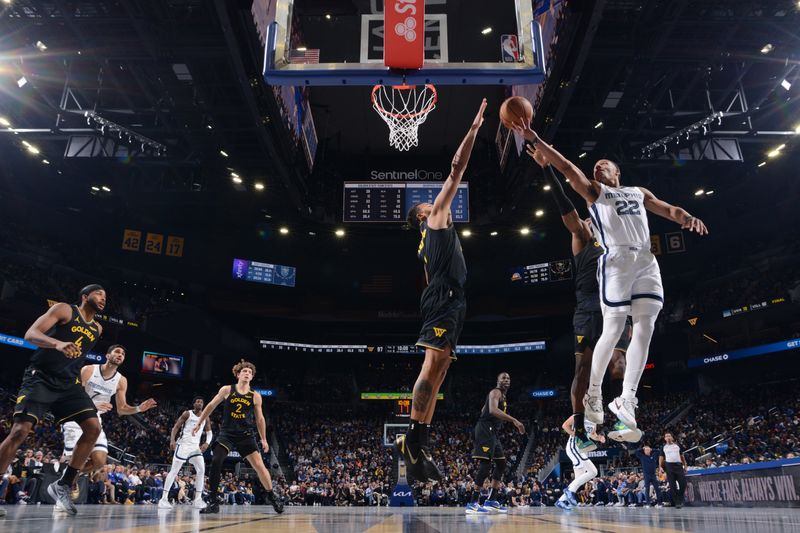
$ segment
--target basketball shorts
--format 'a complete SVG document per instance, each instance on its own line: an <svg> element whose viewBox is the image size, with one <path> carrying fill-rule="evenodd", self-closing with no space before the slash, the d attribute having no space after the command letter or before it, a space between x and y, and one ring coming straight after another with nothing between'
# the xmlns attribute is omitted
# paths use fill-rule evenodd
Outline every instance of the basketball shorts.
<svg viewBox="0 0 800 533"><path fill-rule="evenodd" d="M35 425L41 421L47 413L52 413L55 419L55 425L61 425L68 421L81 422L88 418L97 416L96 407L79 383L66 383L61 387L54 386L37 375L39 371L29 367L25 370L21 387L17 396L13 414L14 420L29 421Z"/></svg>
<svg viewBox="0 0 800 533"><path fill-rule="evenodd" d="M473 458L478 459L492 460L505 459L504 449L497 439L496 432L498 427L494 425L479 421L474 428L474 445L472 455Z"/></svg>
<svg viewBox="0 0 800 533"><path fill-rule="evenodd" d="M644 304L651 314L657 314L663 306L664 294L659 265L650 250L631 246L611 246L599 260L598 275L601 297L601 308L604 316L631 315L632 302L637 301L637 308Z"/></svg>
<svg viewBox="0 0 800 533"><path fill-rule="evenodd" d="M420 307L423 323L416 345L422 347L442 351L448 347L452 349L451 356L455 361L458 340L463 327L466 311L466 302L463 288L454 287L447 283L441 282L432 282L423 292Z"/></svg>
<svg viewBox="0 0 800 533"><path fill-rule="evenodd" d="M573 317L573 321L575 340L575 354L582 354L586 348L594 349L603 329L603 319L602 312L598 311L576 311ZM632 318L628 317L623 331L614 349L626 352L631 340L632 330Z"/></svg>
<svg viewBox="0 0 800 533"><path fill-rule="evenodd" d="M243 458L259 450L256 440L255 435L251 433L231 433L221 432L217 437L216 442L230 452L234 450L238 451Z"/></svg>
<svg viewBox="0 0 800 533"><path fill-rule="evenodd" d="M64 456L71 457L75 446L77 442L82 435L82 430L78 422L70 421L63 424L62 429L64 437ZM105 432L101 429L100 435L98 437L92 450L92 454L97 451L108 452L108 444Z"/></svg>
<svg viewBox="0 0 800 533"><path fill-rule="evenodd" d="M180 460L185 462L194 457L201 456L203 455L198 445L193 443L181 443L177 443L174 455L174 459Z"/></svg>

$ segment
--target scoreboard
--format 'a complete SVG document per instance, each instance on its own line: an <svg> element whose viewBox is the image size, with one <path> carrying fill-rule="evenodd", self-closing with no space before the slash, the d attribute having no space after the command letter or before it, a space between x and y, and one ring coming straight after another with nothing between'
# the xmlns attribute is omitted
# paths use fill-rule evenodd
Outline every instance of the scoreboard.
<svg viewBox="0 0 800 533"><path fill-rule="evenodd" d="M564 260L554 261L518 267L511 269L511 282L524 284L524 285L566 280L572 279L573 275L572 270L572 262L567 259Z"/></svg>
<svg viewBox="0 0 800 533"><path fill-rule="evenodd" d="M364 182L344 182L343 222L403 222L409 209L414 205L421 202L433 203L442 187L442 182L402 182L386 183ZM469 188L467 183L461 183L451 205L453 222L469 222Z"/></svg>
<svg viewBox="0 0 800 533"><path fill-rule="evenodd" d="M248 260L235 258L233 261L233 270L232 274L234 279L252 282L294 287L296 280L296 271L295 267L271 264Z"/></svg>

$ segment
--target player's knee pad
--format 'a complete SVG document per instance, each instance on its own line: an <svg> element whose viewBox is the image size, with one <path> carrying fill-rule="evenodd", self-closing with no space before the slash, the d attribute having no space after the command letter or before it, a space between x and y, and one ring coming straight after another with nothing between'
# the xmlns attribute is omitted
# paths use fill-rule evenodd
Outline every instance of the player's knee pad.
<svg viewBox="0 0 800 533"><path fill-rule="evenodd" d="M484 459L478 459L479 463L478 467L476 471L476 477L475 481L478 486L482 486L484 482L490 474L491 468L491 461Z"/></svg>
<svg viewBox="0 0 800 533"><path fill-rule="evenodd" d="M494 470L492 474L492 479L496 481L502 481L503 477L505 474L507 467L507 462L505 458L495 460L495 466Z"/></svg>

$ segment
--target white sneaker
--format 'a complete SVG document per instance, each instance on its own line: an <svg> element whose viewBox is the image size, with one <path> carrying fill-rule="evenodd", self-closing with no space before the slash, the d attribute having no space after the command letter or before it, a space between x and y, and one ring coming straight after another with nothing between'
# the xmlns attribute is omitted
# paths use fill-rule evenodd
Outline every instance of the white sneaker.
<svg viewBox="0 0 800 533"><path fill-rule="evenodd" d="M591 396L587 393L583 400L583 402L585 409L585 418L591 422L598 425L603 424L604 418L603 403L602 396Z"/></svg>
<svg viewBox="0 0 800 533"><path fill-rule="evenodd" d="M623 507L625 506L624 502L619 502L614 505L617 507Z"/></svg>
<svg viewBox="0 0 800 533"><path fill-rule="evenodd" d="M56 500L55 504L54 511L61 512L65 512L66 510L59 500Z"/></svg>
<svg viewBox="0 0 800 533"><path fill-rule="evenodd" d="M608 404L609 409L630 429L637 429L637 425L635 417L635 411L638 406L638 400L635 398L625 398L620 396L616 398Z"/></svg>
<svg viewBox="0 0 800 533"><path fill-rule="evenodd" d="M173 509L172 503L171 505L168 500L164 499L160 499L158 503L158 509Z"/></svg>
<svg viewBox="0 0 800 533"><path fill-rule="evenodd" d="M196 509L201 509L201 510L206 508L206 503L201 499L203 498L197 498L194 500L193 507Z"/></svg>

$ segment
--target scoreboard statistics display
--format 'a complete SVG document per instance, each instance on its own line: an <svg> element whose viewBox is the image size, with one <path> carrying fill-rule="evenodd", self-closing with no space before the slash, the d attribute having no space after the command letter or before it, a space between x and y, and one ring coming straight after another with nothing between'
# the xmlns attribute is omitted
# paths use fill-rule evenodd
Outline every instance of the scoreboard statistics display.
<svg viewBox="0 0 800 533"><path fill-rule="evenodd" d="M233 261L233 270L232 275L234 279L252 282L294 287L296 280L296 271L295 267L271 264L248 260L235 258Z"/></svg>
<svg viewBox="0 0 800 533"><path fill-rule="evenodd" d="M433 203L442 187L442 182L402 182L386 183L364 182L344 182L343 222L403 222L409 209L414 205L421 202ZM461 183L451 205L453 222L469 222L469 188L467 183Z"/></svg>
<svg viewBox="0 0 800 533"><path fill-rule="evenodd" d="M511 269L511 283L520 283L524 285L566 280L572 279L573 275L572 270L572 263L569 259L561 260L518 267Z"/></svg>

